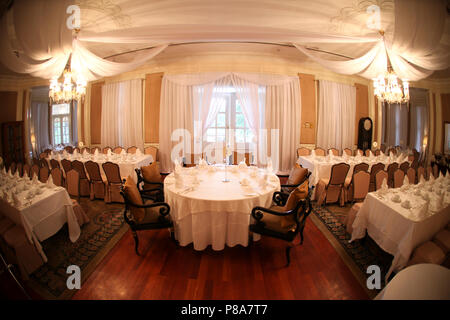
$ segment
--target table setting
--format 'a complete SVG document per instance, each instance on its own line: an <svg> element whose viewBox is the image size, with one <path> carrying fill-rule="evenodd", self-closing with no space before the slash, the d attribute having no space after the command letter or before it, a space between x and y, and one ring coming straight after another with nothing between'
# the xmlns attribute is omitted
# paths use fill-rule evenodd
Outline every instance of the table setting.
<svg viewBox="0 0 450 320"><path fill-rule="evenodd" d="M280 190L280 182L277 176L266 168L262 169L255 166L247 166L244 161L236 165L209 165L201 160L196 167L184 168L179 163L175 163L175 171L165 178L164 183L165 200L171 207L170 214L175 227L175 235L182 247L192 242L195 250L203 250L210 244L214 250L223 250L224 246L233 246L239 244L248 246L248 228L251 218L250 214L253 207L258 206L270 207L273 193Z"/></svg>

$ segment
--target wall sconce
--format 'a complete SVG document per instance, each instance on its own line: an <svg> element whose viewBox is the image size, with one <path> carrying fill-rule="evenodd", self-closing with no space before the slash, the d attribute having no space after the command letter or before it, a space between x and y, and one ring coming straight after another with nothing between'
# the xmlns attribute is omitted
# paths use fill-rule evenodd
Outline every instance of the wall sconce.
<svg viewBox="0 0 450 320"><path fill-rule="evenodd" d="M311 122L305 122L304 124L304 128L313 128L313 126Z"/></svg>
<svg viewBox="0 0 450 320"><path fill-rule="evenodd" d="M378 145L378 144L375 140L372 145L374 149L375 148L376 149Z"/></svg>

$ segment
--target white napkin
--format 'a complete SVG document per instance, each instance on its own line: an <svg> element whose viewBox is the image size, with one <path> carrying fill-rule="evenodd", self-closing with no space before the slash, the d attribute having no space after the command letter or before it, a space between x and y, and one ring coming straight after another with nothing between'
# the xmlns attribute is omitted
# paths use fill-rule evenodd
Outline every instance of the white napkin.
<svg viewBox="0 0 450 320"><path fill-rule="evenodd" d="M47 181L47 186L51 188L53 188L57 186L53 183L53 179L51 175L49 175L49 177Z"/></svg>
<svg viewBox="0 0 450 320"><path fill-rule="evenodd" d="M328 153L329 157L332 158L333 158L333 154L332 150L329 150Z"/></svg>
<svg viewBox="0 0 450 320"><path fill-rule="evenodd" d="M241 161L238 166L240 170L241 169L246 169L247 167L247 163L246 165L245 161Z"/></svg>
<svg viewBox="0 0 450 320"><path fill-rule="evenodd" d="M19 170L16 170L15 175L14 173L14 177L18 179L19 177L20 179Z"/></svg>
<svg viewBox="0 0 450 320"><path fill-rule="evenodd" d="M64 148L63 152L63 156L66 157L67 157L68 154L66 150Z"/></svg>
<svg viewBox="0 0 450 320"><path fill-rule="evenodd" d="M79 155L78 154L78 150L76 149L74 149L73 154L75 156Z"/></svg>
<svg viewBox="0 0 450 320"><path fill-rule="evenodd" d="M24 172L23 178L25 179L29 179L29 176L27 172Z"/></svg>
<svg viewBox="0 0 450 320"><path fill-rule="evenodd" d="M314 158L316 155L314 148L311 152L311 154Z"/></svg>
<svg viewBox="0 0 450 320"><path fill-rule="evenodd" d="M424 179L424 175L421 175L419 181L420 184L422 184L426 182L425 177Z"/></svg>
<svg viewBox="0 0 450 320"><path fill-rule="evenodd" d="M83 154L85 156L89 155L88 154L87 149L84 149ZM96 150L97 150L97 149L96 148Z"/></svg>
<svg viewBox="0 0 450 320"><path fill-rule="evenodd" d="M409 185L409 180L407 175L404 176L403 185Z"/></svg>
<svg viewBox="0 0 450 320"><path fill-rule="evenodd" d="M135 152L136 156L141 156L142 154L139 148L137 148L136 153Z"/></svg>
<svg viewBox="0 0 450 320"><path fill-rule="evenodd" d="M243 186L248 186L249 184L249 183L248 179L244 178L240 181L240 184Z"/></svg>
<svg viewBox="0 0 450 320"><path fill-rule="evenodd" d="M429 179L429 181L432 181L430 182L435 181L435 177L434 177L433 173L431 173Z"/></svg>
<svg viewBox="0 0 450 320"><path fill-rule="evenodd" d="M20 207L22 206L22 202L14 192L12 195L13 202L14 200L14 204L16 207Z"/></svg>
<svg viewBox="0 0 450 320"><path fill-rule="evenodd" d="M58 153L57 156L57 160L60 161L62 160L61 154Z"/></svg>
<svg viewBox="0 0 450 320"><path fill-rule="evenodd" d="M37 176L38 175L34 175L32 181L33 184L35 185L39 183Z"/></svg>
<svg viewBox="0 0 450 320"><path fill-rule="evenodd" d="M122 156L123 156L127 154L125 150L126 149L122 149L120 153Z"/></svg>
<svg viewBox="0 0 450 320"><path fill-rule="evenodd" d="M8 171L8 176L13 177L12 171L11 170L11 166Z"/></svg>
<svg viewBox="0 0 450 320"><path fill-rule="evenodd" d="M107 156L111 156L112 153L110 148L109 150L108 148L107 152Z"/></svg>
<svg viewBox="0 0 450 320"><path fill-rule="evenodd" d="M2 172L5 176L7 172L6 171L5 167L3 167Z"/></svg>

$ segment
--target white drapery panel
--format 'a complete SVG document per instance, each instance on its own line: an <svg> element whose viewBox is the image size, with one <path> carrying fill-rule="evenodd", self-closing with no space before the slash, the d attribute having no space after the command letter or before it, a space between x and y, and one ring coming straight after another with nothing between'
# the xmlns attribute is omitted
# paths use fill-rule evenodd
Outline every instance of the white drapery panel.
<svg viewBox="0 0 450 320"><path fill-rule="evenodd" d="M407 143L408 129L408 108L406 104L392 104L382 103L382 117L383 121L382 134L382 140L385 145L389 147L400 146L405 147Z"/></svg>
<svg viewBox="0 0 450 320"><path fill-rule="evenodd" d="M428 90L421 89L417 88L410 88L410 129L409 148L415 148L418 152L423 151L423 141L425 136L428 136L428 129L429 107L429 99Z"/></svg>
<svg viewBox="0 0 450 320"><path fill-rule="evenodd" d="M102 105L101 128L101 143L103 147L109 146L113 148L117 146L121 146L127 148L131 146L135 146L143 150L142 121L142 79L132 80L114 83L106 84L102 87Z"/></svg>
<svg viewBox="0 0 450 320"><path fill-rule="evenodd" d="M36 101L32 101L31 105L30 138L30 143L36 156L46 148L50 145L49 140L49 130L48 132L49 124L49 108L48 103ZM35 146L32 145L33 138L35 142Z"/></svg>
<svg viewBox="0 0 450 320"><path fill-rule="evenodd" d="M242 108L247 124L257 138L254 144L257 150L252 150L259 163L266 164L267 134L260 134L262 129L266 129L264 121L266 111L278 108L285 110L293 108L295 112L285 115L289 116L294 114L299 116L276 122L274 118L273 127L283 131L287 134L294 132L299 125L300 115L300 89L298 77L257 74L235 73L203 73L199 74L165 75L163 79L161 95L160 128L160 157L162 172L169 172L173 170L173 161L178 161L183 155L181 147L185 150L194 150L196 154L200 154L203 148L200 146L207 128L215 118L220 107L219 98L222 93L219 88L229 85L233 85ZM290 159L275 162L282 164L273 169L288 171L295 161L295 145L289 151L279 154L280 159ZM261 93L261 86L265 93L268 87L272 87L273 97L269 104ZM295 133L296 139L294 143L298 146L300 135ZM195 141L195 148L191 147ZM178 148L172 153L174 147Z"/></svg>
<svg viewBox="0 0 450 320"><path fill-rule="evenodd" d="M319 80L319 96L317 138L317 146L325 149L334 148L341 150L348 148L352 149L355 141L355 123L356 101L356 88L353 86L329 81Z"/></svg>

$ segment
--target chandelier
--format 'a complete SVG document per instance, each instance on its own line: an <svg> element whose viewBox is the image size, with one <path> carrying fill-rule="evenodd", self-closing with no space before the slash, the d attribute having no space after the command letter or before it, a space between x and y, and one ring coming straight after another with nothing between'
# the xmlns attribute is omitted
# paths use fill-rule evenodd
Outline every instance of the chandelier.
<svg viewBox="0 0 450 320"><path fill-rule="evenodd" d="M86 91L86 81L80 74L72 72L70 65L71 65L71 55L62 74L61 81L57 78L51 79L49 89L49 94L50 102L58 104L71 102L73 100L81 100L84 98Z"/></svg>

